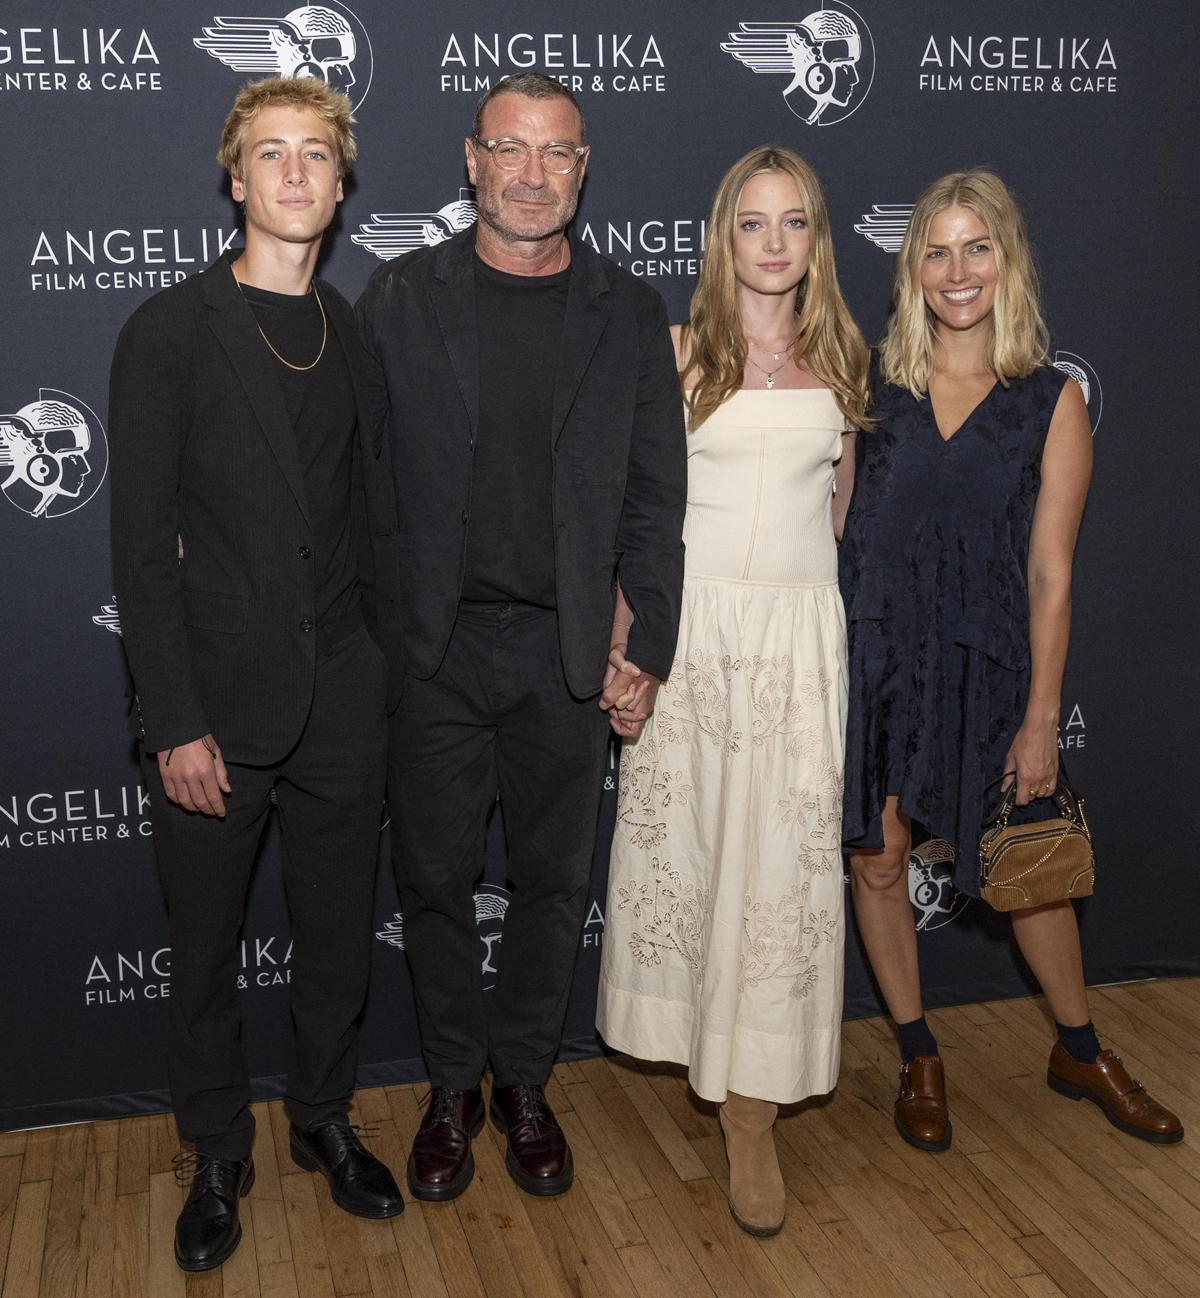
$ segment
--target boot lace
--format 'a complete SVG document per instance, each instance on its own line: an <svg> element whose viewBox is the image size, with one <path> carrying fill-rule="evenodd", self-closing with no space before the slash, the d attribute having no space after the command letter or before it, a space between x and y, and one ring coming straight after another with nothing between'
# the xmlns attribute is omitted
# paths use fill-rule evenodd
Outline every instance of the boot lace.
<svg viewBox="0 0 1200 1298"><path fill-rule="evenodd" d="M553 1115L548 1102L540 1087L520 1086L517 1088L516 1105L518 1122L531 1122L534 1126L551 1125Z"/></svg>
<svg viewBox="0 0 1200 1298"><path fill-rule="evenodd" d="M429 1115L431 1123L452 1123L455 1119L459 1096L464 1093L460 1090L456 1090L438 1087L431 1087L418 1100L418 1109L429 1109Z"/></svg>

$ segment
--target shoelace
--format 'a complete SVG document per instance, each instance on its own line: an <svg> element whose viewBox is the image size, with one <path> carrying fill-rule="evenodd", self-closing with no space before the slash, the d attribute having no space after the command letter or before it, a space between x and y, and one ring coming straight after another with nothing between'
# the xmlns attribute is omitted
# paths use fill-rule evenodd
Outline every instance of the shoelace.
<svg viewBox="0 0 1200 1298"><path fill-rule="evenodd" d="M192 1186L197 1197L209 1190L220 1192L222 1188L222 1175L235 1160L219 1160L213 1156L194 1151L183 1151L172 1158L173 1174L178 1184L185 1187Z"/></svg>
<svg viewBox="0 0 1200 1298"><path fill-rule="evenodd" d="M458 1098L463 1092L459 1090L430 1087L418 1100L418 1109L424 1109L431 1106L432 1123L453 1122L456 1114Z"/></svg>
<svg viewBox="0 0 1200 1298"><path fill-rule="evenodd" d="M549 1125L548 1119L552 1117L552 1112L541 1089L533 1087L520 1087L518 1091L517 1113L519 1121L531 1121L535 1126Z"/></svg>
<svg viewBox="0 0 1200 1298"><path fill-rule="evenodd" d="M348 1152L365 1152L359 1136L377 1134L380 1129L376 1127L367 1127L341 1122L321 1123L321 1129L330 1131L334 1146L334 1162L339 1162Z"/></svg>

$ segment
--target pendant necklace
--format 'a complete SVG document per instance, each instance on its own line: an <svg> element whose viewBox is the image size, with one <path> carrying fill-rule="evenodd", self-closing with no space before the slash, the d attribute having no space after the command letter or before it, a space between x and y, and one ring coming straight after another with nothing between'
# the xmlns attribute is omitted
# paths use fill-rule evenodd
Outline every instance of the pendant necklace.
<svg viewBox="0 0 1200 1298"><path fill-rule="evenodd" d="M776 352L771 353L776 361L783 361L774 369L769 371L755 361L748 353L747 360L766 375L766 386L768 390L774 390L774 376L789 363L795 343L794 339L782 353ZM752 346L758 347L765 353L769 349L763 348L747 335L748 340Z"/></svg>
<svg viewBox="0 0 1200 1298"><path fill-rule="evenodd" d="M321 359L327 342L327 321L319 295L314 281L310 286L310 290L315 296L321 315L323 323L323 334L321 346L317 357L311 364L302 366L293 364L281 356L272 345L259 324L258 326L260 334L272 353L279 361L289 368L298 371L307 371L315 367ZM231 266L230 268L241 293L242 287L239 278Z"/></svg>

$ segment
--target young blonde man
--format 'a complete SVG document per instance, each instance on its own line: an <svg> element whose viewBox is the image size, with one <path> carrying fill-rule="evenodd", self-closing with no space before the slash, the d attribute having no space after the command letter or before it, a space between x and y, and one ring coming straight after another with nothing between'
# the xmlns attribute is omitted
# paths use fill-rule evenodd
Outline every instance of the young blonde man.
<svg viewBox="0 0 1200 1298"><path fill-rule="evenodd" d="M285 1091L294 1160L328 1178L335 1202L354 1215L385 1219L404 1209L393 1175L362 1146L348 1120L369 967L372 902L387 745L386 715L399 695L394 506L387 467L370 435L360 350L351 309L333 287L312 277L322 237L342 197L342 177L355 158L349 101L318 80L269 78L244 88L227 120L218 159L231 173L233 198L244 205L246 242L202 273L158 294L137 309L121 333L113 363L110 398L113 576L136 698L130 724L141 743L158 863L169 914L172 972L168 1048L170 1085L179 1132L196 1150L179 1160L192 1185L176 1229L176 1262L187 1271L211 1270L231 1255L241 1238L237 1207L254 1179L249 1075L241 1045L237 944L252 867L273 800L278 805L293 944L290 993L297 1057Z"/></svg>

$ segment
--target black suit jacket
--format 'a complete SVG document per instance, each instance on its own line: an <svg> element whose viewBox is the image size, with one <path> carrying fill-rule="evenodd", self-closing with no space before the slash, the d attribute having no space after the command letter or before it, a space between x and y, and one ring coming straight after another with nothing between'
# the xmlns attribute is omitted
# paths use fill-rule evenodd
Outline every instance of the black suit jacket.
<svg viewBox="0 0 1200 1298"><path fill-rule="evenodd" d="M660 677L668 675L676 646L683 579L682 525L686 500L686 438L680 392L665 305L658 292L572 237L572 268L555 389L552 421L554 553L562 659L568 686L582 699L600 691L610 642L616 573L636 618L628 649L631 662ZM440 245L404 255L376 268L355 309L365 346L373 412L381 434L391 447L399 510L407 670L419 679L431 677L442 660L454 624L465 568L471 502L472 458L483 394L479 390L472 227Z"/></svg>
<svg viewBox="0 0 1200 1298"><path fill-rule="evenodd" d="M149 751L168 750L212 732L228 761L265 765L282 758L300 737L311 704L315 666L315 565L301 553L312 544L309 508L294 434L270 353L229 266L240 250L232 250L207 270L154 295L131 316L118 338L110 381L111 528L115 594L140 717L140 733ZM355 453L354 532L368 624L390 660L394 707L403 679L395 508L388 464L373 441L361 349L350 305L329 283L316 281L329 325L347 357L360 412ZM178 561L177 536L182 538L185 559Z"/></svg>

